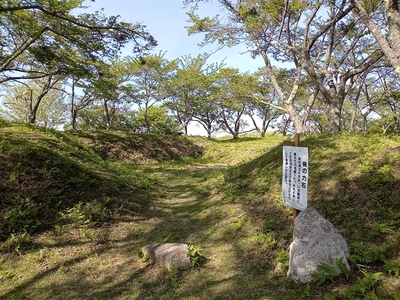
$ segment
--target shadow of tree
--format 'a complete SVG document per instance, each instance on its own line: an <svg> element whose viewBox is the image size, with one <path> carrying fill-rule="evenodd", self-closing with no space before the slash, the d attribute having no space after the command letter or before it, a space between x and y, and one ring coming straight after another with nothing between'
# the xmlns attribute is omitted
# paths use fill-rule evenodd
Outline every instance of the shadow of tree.
<svg viewBox="0 0 400 300"><path fill-rule="evenodd" d="M184 136L176 136L168 135L168 136L149 134L137 134L122 132L90 132L74 131L73 134L105 160L130 162L139 163L149 161L149 160L158 162L163 161L180 159L184 157L200 157L204 151L204 147L200 143L196 143L188 137Z"/></svg>
<svg viewBox="0 0 400 300"><path fill-rule="evenodd" d="M156 181L135 168L130 169L129 174L121 175L121 171L116 171L111 165L103 163L98 157L87 152L83 154L84 162L77 159L85 149L69 144L61 143L57 140L44 138L33 133L4 135L1 140L2 150L0 165L1 178L0 183L0 209L2 216L0 220L0 240L5 241L10 235L26 232L30 234L40 232L68 222L69 217L76 221L89 222L94 225L100 222L110 221L112 216L125 213L142 215L147 213L152 201L158 191L148 188L155 185Z"/></svg>
<svg viewBox="0 0 400 300"><path fill-rule="evenodd" d="M146 212L120 218L118 222L94 230L92 234L88 231L74 241L41 242L37 248L50 249L57 255L65 255L66 259L18 284L1 297L5 299L15 297L26 298L32 295L43 295L42 299L272 299L276 300L293 298L320 299L333 286L325 286L309 289L305 292L305 288L287 280L285 271L278 268L277 252L286 250L291 241L292 227L292 211L281 203L282 145L290 145L288 141L269 148L260 156L232 167L212 166L199 168L186 166L143 169L144 174L158 176L159 198L150 198L148 205L142 207ZM392 251L400 243L399 234L379 232L372 234L375 227L374 222L381 224L389 222L398 229L400 217L399 194L399 147L386 145L384 151L370 151L371 155L360 156L360 150L367 141L360 139L356 144L339 147L335 137L321 137L310 137L302 141L302 146L309 147L310 165L309 206L313 206L339 229L348 242L362 240L369 248L385 242L393 246L384 254L388 259L396 257L396 253ZM202 268L184 270L177 272L165 272L156 266L141 261L137 251L140 247L153 242L184 242L201 247L208 261ZM342 288L348 283L341 282Z"/></svg>

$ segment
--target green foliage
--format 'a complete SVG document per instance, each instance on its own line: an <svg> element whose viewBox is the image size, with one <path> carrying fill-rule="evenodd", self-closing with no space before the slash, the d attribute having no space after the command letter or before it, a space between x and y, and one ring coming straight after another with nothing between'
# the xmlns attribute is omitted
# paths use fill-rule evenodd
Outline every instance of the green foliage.
<svg viewBox="0 0 400 300"><path fill-rule="evenodd" d="M348 280L350 273L350 271L347 266L343 261L343 259L339 259L334 263L332 264L326 263L319 265L317 270L318 271L313 274L313 279L319 286L327 281L334 283L334 278L341 274L344 274Z"/></svg>
<svg viewBox="0 0 400 300"><path fill-rule="evenodd" d="M179 131L179 127L176 121L172 116L168 115L167 110L162 107L153 106L146 110L141 109L128 120L126 126L129 131L141 133L164 134L175 134Z"/></svg>
<svg viewBox="0 0 400 300"><path fill-rule="evenodd" d="M33 230L41 225L40 217L38 218L39 214L38 210L38 206L30 197L25 199L13 199L10 203L11 208L4 212L1 222L3 229L5 226L7 232L18 232L22 230Z"/></svg>
<svg viewBox="0 0 400 300"><path fill-rule="evenodd" d="M303 140L302 145L310 147L310 206L315 207L338 228L350 245L352 272L348 272L343 262L337 262L335 266L322 266L316 282L303 285L288 280L285 274L289 261L287 247L292 238L293 229L292 210L282 205L281 188L282 145L293 143L289 140L271 135L266 138L242 137L236 140L214 140L168 136L129 134L118 132L57 132L32 126L0 124L0 167L2 174L0 181L0 218L7 216L7 225L2 218L0 265L1 297L38 298L44 295L48 298L81 298L116 299L125 294L142 299L196 298L207 299L212 292L214 298L260 299L266 296L279 299L303 298L309 299L395 299L400 265L398 259L399 242L398 164L399 138L351 134L311 136ZM139 257L141 247L150 240L159 241L194 240L207 246L202 249L192 244L187 252L193 267L204 265L208 256L212 257L212 262L204 268L164 272L153 266L132 258L132 248ZM390 172L396 180L377 181L372 187L367 178L377 174L383 165L392 165ZM365 157L367 169L357 168ZM335 277L339 269L344 275ZM9 225L15 232L8 232ZM189 154L189 159L180 159Z"/></svg>
<svg viewBox="0 0 400 300"><path fill-rule="evenodd" d="M344 263L345 262L341 259L340 259L336 261L336 263L340 271L346 278L347 279L349 279L350 273L350 269L348 265Z"/></svg>
<svg viewBox="0 0 400 300"><path fill-rule="evenodd" d="M384 234L393 232L394 228L394 226L390 224L386 223L381 223L374 221L373 224L373 230L372 234L376 236L378 236Z"/></svg>
<svg viewBox="0 0 400 300"><path fill-rule="evenodd" d="M56 74L71 75L88 78L98 75L98 67L104 62L114 59L119 56L119 51L128 43L132 42L135 51L142 51L155 45L154 38L144 30L142 25L120 21L114 16L108 17L100 12L75 14L71 12L81 5L82 1L71 0L67 1L30 1L28 5L21 5L15 1L7 1L3 3L1 16L6 30L2 31L2 45L7 45L2 50L0 61L1 81L9 81L22 76L27 78L45 74ZM10 65L19 65L17 76L10 71Z"/></svg>
<svg viewBox="0 0 400 300"><path fill-rule="evenodd" d="M205 18L201 18L195 14L193 13L188 13L188 15L191 21L195 25L190 26L188 30L188 34L191 35L195 33L205 32L206 31L215 26L216 19L212 19L207 17Z"/></svg>
<svg viewBox="0 0 400 300"><path fill-rule="evenodd" d="M369 267L379 270L386 271L395 276L398 268L395 262L387 258L395 258L398 239L397 229L398 209L398 200L399 175L396 170L399 163L398 152L399 142L398 137L384 137L377 135L343 134L334 136L330 135L311 136L302 141L302 146L310 147L310 179L312 183L310 187L311 196L309 205L315 207L326 217L340 228L350 245L350 261L358 268ZM279 231L281 233L277 241L279 246L285 223L279 217L285 218L286 212L274 209L270 204L276 201L281 202L280 191L281 147L277 147L255 159L239 162L225 173L223 190L231 199L246 206L254 219L263 219L265 230ZM356 275L339 263L333 269L328 265L322 274L317 274L317 281L322 283L327 281L340 285L345 279L353 280ZM260 188L265 182L269 189L265 195ZM337 297L336 292L326 293L327 299ZM344 275L336 279L337 270L341 271ZM288 230L287 238L291 238L291 230ZM261 214L256 213L260 208L264 208ZM288 209L287 219L292 215ZM282 250L282 256L287 252ZM379 296L380 291L374 291ZM311 296L314 291L309 291Z"/></svg>
<svg viewBox="0 0 400 300"><path fill-rule="evenodd" d="M389 243L384 243L378 246L368 249L364 242L352 242L350 245L352 249L350 259L353 263L358 264L356 263L366 264L377 263L385 261L385 254L391 247Z"/></svg>
<svg viewBox="0 0 400 300"><path fill-rule="evenodd" d="M141 260L142 262L146 262L150 259L149 255L145 254L142 252L141 253Z"/></svg>
<svg viewBox="0 0 400 300"><path fill-rule="evenodd" d="M98 105L93 105L81 111L80 110L79 117L78 128L81 130L87 130L85 131L92 130L90 131L99 130L106 130L106 125L103 118L102 113L102 107Z"/></svg>
<svg viewBox="0 0 400 300"><path fill-rule="evenodd" d="M323 299L326 300L334 300L336 299L334 295L330 293L325 293Z"/></svg>
<svg viewBox="0 0 400 300"><path fill-rule="evenodd" d="M302 295L307 298L309 298L311 294L311 286L308 282L308 284L306 284L302 292Z"/></svg>
<svg viewBox="0 0 400 300"><path fill-rule="evenodd" d="M62 86L59 78L56 78L44 80L30 80L24 83L25 84L15 83L5 87L6 94L3 100L3 109L0 109L0 116L10 121L19 122L28 122L32 118L32 114L35 115L36 124L48 128L56 128L66 123L66 116L68 109L65 100L65 93L61 92ZM37 110L34 110L35 105L38 105Z"/></svg>
<svg viewBox="0 0 400 300"><path fill-rule="evenodd" d="M11 236L10 243L19 244L18 237L57 227L62 232L62 225L68 223L79 225L95 226L103 224L112 220L112 216L127 213L134 214L146 209L150 203L149 200L157 193L156 189L149 189L155 182L154 178L150 177L135 169L127 167L121 168L116 164L110 164L105 162L92 151L67 134L54 132L42 132L36 127L23 127L23 132L11 127L4 127L3 136L0 142L1 155L3 159L0 166L3 170L0 182L1 194L0 240L5 241ZM19 133L10 135L7 131ZM134 201L129 200L136 194Z"/></svg>
<svg viewBox="0 0 400 300"><path fill-rule="evenodd" d="M259 247L258 250L260 253L264 253L269 251L275 247L277 242L275 238L273 233L264 233L260 232L262 233L257 233L256 235L249 237L247 241L253 245Z"/></svg>
<svg viewBox="0 0 400 300"><path fill-rule="evenodd" d="M80 202L69 208L64 212L60 212L58 221L73 223L77 225L92 225L100 224L104 223L109 220L109 214L108 203L110 198L106 197L103 201L94 200L88 203L84 203Z"/></svg>
<svg viewBox="0 0 400 300"><path fill-rule="evenodd" d="M6 268L5 269L2 265L2 267L0 267L0 281L4 280L11 279L14 277L15 277L16 273L15 275L10 269Z"/></svg>
<svg viewBox="0 0 400 300"><path fill-rule="evenodd" d="M396 277L399 277L400 273L400 257L397 257L397 258L390 260L385 260L384 263L384 269L390 274Z"/></svg>
<svg viewBox="0 0 400 300"><path fill-rule="evenodd" d="M276 259L281 265L281 269L283 270L287 270L289 266L289 252L286 250L281 248L276 250L275 251Z"/></svg>
<svg viewBox="0 0 400 300"><path fill-rule="evenodd" d="M229 229L230 227L230 232L233 234L237 233L243 226L246 220L246 217L244 215L240 215L235 221L231 223Z"/></svg>
<svg viewBox="0 0 400 300"><path fill-rule="evenodd" d="M14 251L18 253L25 250L30 247L31 243L31 239L30 235L26 232L15 233L17 234L12 233L10 234L7 240L5 240L3 244L0 247L0 251L5 251L10 252Z"/></svg>
<svg viewBox="0 0 400 300"><path fill-rule="evenodd" d="M361 271L364 277L362 278L358 278L357 283L353 285L348 288L346 294L348 297L348 299L361 299L358 297L362 297L362 299L375 300L379 299L375 292L375 288L381 279L381 272L374 273L370 273L362 269Z"/></svg>
<svg viewBox="0 0 400 300"><path fill-rule="evenodd" d="M204 262L205 264L206 259L200 252L202 249L198 247L193 245L189 245L188 248L188 255L190 259L189 265L191 266L189 267L195 267L195 268L203 266Z"/></svg>

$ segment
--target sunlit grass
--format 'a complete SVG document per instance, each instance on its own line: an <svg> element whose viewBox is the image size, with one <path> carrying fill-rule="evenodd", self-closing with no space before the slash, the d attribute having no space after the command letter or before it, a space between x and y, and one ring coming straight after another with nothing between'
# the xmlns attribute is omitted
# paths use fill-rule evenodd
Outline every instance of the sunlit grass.
<svg viewBox="0 0 400 300"><path fill-rule="evenodd" d="M382 274L372 288L378 299L394 299L399 292L400 208L399 204L400 178L400 137L351 134L303 137L300 145L310 147L310 180L309 203L336 226L351 246L352 271L349 279L338 277L333 283L298 285L287 278L287 250L292 238L292 210L281 203L282 145L293 145L291 139L273 135L264 138L242 137L237 140L210 140L198 137L143 136L120 133L61 133L30 127L12 127L2 123L0 130L2 212L9 210L8 216L24 214L26 220L15 218L14 232L7 232L7 226L1 228L4 241L10 241L0 254L0 299L292 299L348 299L349 295L363 299L371 296L372 290L360 291L360 283ZM166 271L141 259L140 247L153 242L183 242L196 245L207 259L204 265L196 269ZM172 150L165 149L157 157L157 149L172 146ZM67 182L74 187L69 189L61 184ZM40 227L34 221L48 215L46 220L39 219ZM40 214L40 208L52 213ZM25 198L30 192L30 202Z"/></svg>

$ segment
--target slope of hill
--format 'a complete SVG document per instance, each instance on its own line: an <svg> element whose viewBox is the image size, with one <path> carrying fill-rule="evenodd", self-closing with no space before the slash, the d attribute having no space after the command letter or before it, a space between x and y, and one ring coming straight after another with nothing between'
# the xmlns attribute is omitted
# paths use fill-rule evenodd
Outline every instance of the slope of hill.
<svg viewBox="0 0 400 300"><path fill-rule="evenodd" d="M103 131L97 132L84 132L78 131L69 133L74 136L83 144L92 150L98 155L105 160L116 161L131 163L146 163L180 159L187 157L199 157L203 154L204 148L210 143L207 139L199 137L188 137L169 135L139 134L132 134L124 132L107 132Z"/></svg>
<svg viewBox="0 0 400 300"><path fill-rule="evenodd" d="M316 282L306 285L295 284L286 278L288 258L287 250L292 238L292 210L282 205L281 192L282 160L282 146L293 144L288 138L272 135L265 138L243 137L237 140L209 140L198 137L131 135L118 132L53 132L31 127L2 124L0 130L0 187L1 193L0 246L0 299L289 299L295 297L301 299L399 299L400 295L400 201L400 137L391 136L347 134L312 136L303 139L301 143L310 149L309 203L336 226L350 245L352 272L336 277L327 270L316 277ZM188 242L200 248L207 261L197 269L167 272L141 259L139 248L149 242Z"/></svg>
<svg viewBox="0 0 400 300"><path fill-rule="evenodd" d="M400 258L400 136L365 135L343 133L335 135L309 136L302 141L302 146L309 147L309 198L308 205L315 208L338 228L349 244L351 252L352 272L351 280L355 282L354 286L346 287L341 279L336 280L325 274L321 276L322 282L331 281L331 285L319 290L314 297L328 299L400 299L400 282L399 278ZM227 198L234 202L240 201L255 225L271 233L277 244L283 246L291 238L292 230L287 221L292 212L281 204L282 145L289 144L284 141L282 144L269 150L261 156L246 163L228 169L224 176L224 182L222 186ZM242 253L251 256L256 254ZM274 257L269 257L270 262Z"/></svg>
<svg viewBox="0 0 400 300"><path fill-rule="evenodd" d="M111 215L120 213L124 210L135 213L146 211L152 198L157 192L156 179L141 172L133 163L153 162L178 159L186 157L200 157L208 140L171 136L160 136L125 134L118 132L66 132L48 131L34 127L3 123L0 129L0 170L1 174L0 187L0 210L2 217L0 221L0 239L3 243L13 233L14 239L21 234L25 235L44 230L63 223L70 219L80 218L82 222L102 222L108 220ZM126 203L132 193L136 195L135 203ZM117 163L112 165L112 161L124 162L126 166L122 167ZM9 248L8 242L3 247Z"/></svg>

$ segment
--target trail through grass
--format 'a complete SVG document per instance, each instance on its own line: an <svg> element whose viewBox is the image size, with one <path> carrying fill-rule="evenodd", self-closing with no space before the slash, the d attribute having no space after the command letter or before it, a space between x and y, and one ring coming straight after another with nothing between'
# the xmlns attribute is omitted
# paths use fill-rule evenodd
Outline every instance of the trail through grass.
<svg viewBox="0 0 400 300"><path fill-rule="evenodd" d="M263 243L261 233L254 232L246 219L248 215L240 203L233 203L215 194L217 188L223 179L223 174L230 165L219 163L179 165L168 164L161 167L159 165L149 169L160 179L163 196L156 205L158 208L150 222L155 224L153 232L149 232L147 236L153 236L153 242L183 242L196 245L202 249L201 254L206 257L206 262L198 269L181 271L177 272L157 273L157 277L153 279L150 290L140 296L152 299L203 299L280 299L274 296L276 287L274 281L269 279L262 264L257 257L250 258L241 255L242 247L254 248L251 244ZM151 295L157 291L157 297ZM242 234L241 230L247 232Z"/></svg>
<svg viewBox="0 0 400 300"><path fill-rule="evenodd" d="M11 254L2 258L1 276L2 286L0 295L2 299L169 299L208 299L227 298L234 299L239 281L246 280L242 272L241 264L230 239L240 227L239 223L231 223L233 218L239 222L243 211L233 204L227 212L212 196L212 188L208 180L227 167L221 164L175 166L168 164L164 166L156 165L143 166L146 174L152 174L159 179L160 198L155 201L143 217L121 217L118 221L99 228L67 226L53 232L40 234L34 241L36 249L17 255ZM153 242L183 242L199 246L207 260L206 264L199 270L193 269L176 272L167 272L148 262L142 262L139 253L140 247ZM247 294L252 292L250 286Z"/></svg>
<svg viewBox="0 0 400 300"><path fill-rule="evenodd" d="M259 155L259 149L275 145L261 145L255 138L230 144L223 142L208 150L208 154L199 159L179 160L175 162L135 164L125 163L114 163L110 165L121 177L120 181L133 184L140 177L152 179L151 194L144 189L130 190L131 195L125 195L127 208L136 202L143 203L147 196L149 201L140 206L135 214L122 213L124 208L117 210L112 221L95 224L88 222L81 206L74 206L72 213L74 222L56 225L53 230L41 232L30 237L31 242L28 250L2 254L0 272L0 299L250 299L265 294L267 276L263 273L263 265L251 275L246 268L252 268L260 260L253 256L251 260L241 256L241 246L236 245L242 236L241 229L255 238L258 234L247 221L246 213L240 203L233 203L218 190L224 185L224 173L228 167ZM208 260L201 268L168 272L149 262L141 261L140 247L152 242L184 242L202 248L201 253ZM243 156L237 155L244 144L255 146ZM249 262L249 266L243 266L242 257ZM229 146L222 152L221 146ZM131 178L130 173L136 174Z"/></svg>
<svg viewBox="0 0 400 300"><path fill-rule="evenodd" d="M302 143L310 149L310 176L309 205L315 208L338 228L350 245L352 270L349 278L341 277L330 279L325 283L296 284L286 277L288 259L287 250L292 238L292 210L282 205L281 192L282 145L293 143L284 137L269 136L264 139L245 137L235 140L221 140L189 139L128 135L117 133L98 134L101 140L89 133L70 134L53 132L41 132L38 128L18 130L6 128L0 131L1 211L0 235L4 242L0 249L0 299L266 299L376 299L399 299L400 291L400 233L399 229L400 141L398 137L348 135L307 137ZM141 258L140 247L153 242L183 242L199 247L206 260L202 267L168 271ZM159 149L171 147L158 157L155 145Z"/></svg>

